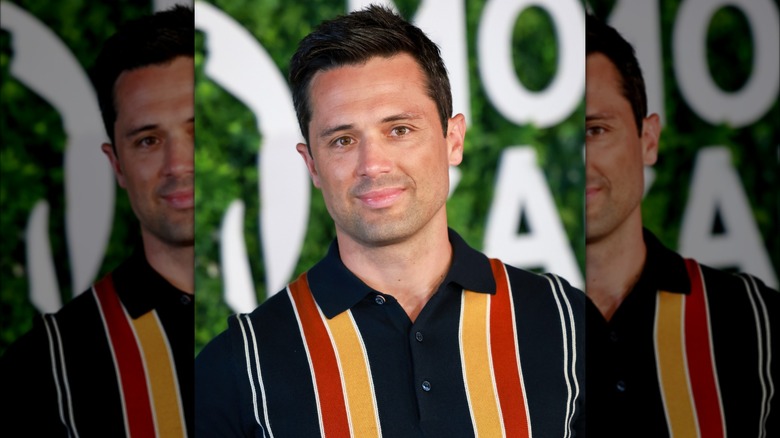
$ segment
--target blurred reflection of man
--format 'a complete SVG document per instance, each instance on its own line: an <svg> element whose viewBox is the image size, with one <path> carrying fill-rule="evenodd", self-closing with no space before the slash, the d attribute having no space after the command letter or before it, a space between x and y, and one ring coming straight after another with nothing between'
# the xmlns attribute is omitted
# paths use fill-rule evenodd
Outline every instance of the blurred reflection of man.
<svg viewBox="0 0 780 438"><path fill-rule="evenodd" d="M587 17L586 98L586 290L588 295L586 332L588 433L594 437L663 436L776 436L780 413L773 380L777 373L778 356L780 296L753 276L719 271L684 258L663 246L642 224L643 168L656 162L660 130L658 114L648 115L643 77L632 47L612 28L592 16Z"/></svg>
<svg viewBox="0 0 780 438"><path fill-rule="evenodd" d="M106 42L95 64L94 79L105 127L111 142L102 146L120 186L125 189L140 224L141 238L131 257L55 314L47 314L36 320L34 328L11 346L1 360L0 374L4 429L31 436L186 436L192 434L193 308L194 277L193 184L194 107L193 102L194 16L191 9L180 6L127 23Z"/></svg>

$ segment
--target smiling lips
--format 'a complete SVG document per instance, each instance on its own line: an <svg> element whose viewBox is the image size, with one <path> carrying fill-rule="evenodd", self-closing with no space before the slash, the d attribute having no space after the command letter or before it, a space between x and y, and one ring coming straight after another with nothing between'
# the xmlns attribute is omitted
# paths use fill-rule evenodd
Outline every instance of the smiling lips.
<svg viewBox="0 0 780 438"><path fill-rule="evenodd" d="M165 201L174 209L189 209L194 207L194 201L193 190L179 190L162 196Z"/></svg>
<svg viewBox="0 0 780 438"><path fill-rule="evenodd" d="M391 206L402 193L405 190L401 188L384 188L382 189L372 190L368 192L358 195L357 198L360 199L363 204L372 209L379 209Z"/></svg>
<svg viewBox="0 0 780 438"><path fill-rule="evenodd" d="M597 186L592 186L594 187L586 187L586 199L590 198L596 194L601 191L601 188Z"/></svg>

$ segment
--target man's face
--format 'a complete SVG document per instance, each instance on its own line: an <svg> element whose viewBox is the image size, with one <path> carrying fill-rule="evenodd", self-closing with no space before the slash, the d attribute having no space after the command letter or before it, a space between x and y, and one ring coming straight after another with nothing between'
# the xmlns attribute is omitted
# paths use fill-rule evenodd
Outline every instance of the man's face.
<svg viewBox="0 0 780 438"><path fill-rule="evenodd" d="M299 144L297 149L306 162L315 186L321 189L328 211L333 218L340 239L347 238L363 246L379 246L402 241L425 229L446 223L446 201L449 187L448 168L461 162L465 123L463 115L450 118L447 137L443 135L436 104L427 94L425 76L414 59L405 53L388 58L374 57L364 64L342 67L318 73L314 76L309 88L312 116L308 129L313 158L309 155L306 145Z"/></svg>
<svg viewBox="0 0 780 438"><path fill-rule="evenodd" d="M145 244L160 244L171 247L192 246L194 241L193 214L194 107L193 100L193 59L189 57L177 57L170 63L144 67L122 73L117 79L114 89L117 116L114 126L116 156L110 144L103 144L103 151L109 157L119 185L127 190L131 205L140 222Z"/></svg>
<svg viewBox="0 0 780 438"><path fill-rule="evenodd" d="M657 115L652 115L644 119L642 136L638 133L631 105L621 92L622 84L620 75L613 63L604 54L594 53L586 57L586 242L590 244L610 235L630 220L641 222L640 204L643 194L643 170L645 165L653 164L656 159L659 124Z"/></svg>

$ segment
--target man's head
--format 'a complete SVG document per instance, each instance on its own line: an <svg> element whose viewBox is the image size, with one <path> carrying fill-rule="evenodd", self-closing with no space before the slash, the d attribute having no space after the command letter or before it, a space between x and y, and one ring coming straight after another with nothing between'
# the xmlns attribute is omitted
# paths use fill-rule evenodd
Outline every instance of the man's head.
<svg viewBox="0 0 780 438"><path fill-rule="evenodd" d="M452 114L452 98L448 75L438 47L418 28L385 7L372 5L365 9L324 22L300 42L298 50L291 59L289 79L291 84L294 104L302 134L308 145L310 138L309 125L312 115L310 88L311 81L316 73L344 66L361 64L375 57L388 57L402 53L410 55L420 66L425 76L427 92L436 104L444 136L447 132L447 122Z"/></svg>
<svg viewBox="0 0 780 438"><path fill-rule="evenodd" d="M587 17L586 43L586 242L590 244L624 230L641 230L640 205L644 189L644 166L655 164L660 127L658 115L654 114L646 117L647 109L643 78L632 47L617 31L594 17Z"/></svg>
<svg viewBox="0 0 780 438"><path fill-rule="evenodd" d="M193 213L194 104L193 100L194 46L194 16L191 9L178 6L172 9L126 23L118 32L107 40L97 59L93 74L105 126L112 143L102 144L102 149L108 158L120 186L126 189L132 208L140 221L144 246L157 248L161 245L173 247L191 246L194 240Z"/></svg>
<svg viewBox="0 0 780 438"><path fill-rule="evenodd" d="M307 144L299 143L297 149L307 166L315 186L321 189L327 208L335 223L340 246L352 241L364 247L387 245L423 236L425 232L446 232L446 201L449 189L449 167L461 163L466 121L460 113L450 119L451 101L446 70L435 45L418 29L384 8L371 7L325 23L304 39L292 62L291 77L296 109Z"/></svg>
<svg viewBox="0 0 780 438"><path fill-rule="evenodd" d="M181 56L194 58L194 15L192 9L179 5L171 9L131 21L120 27L119 31L105 41L102 49L96 60L92 73L104 125L109 139L113 144L115 139L114 124L117 114L116 105L115 86L118 78L124 72L147 66L165 64Z"/></svg>
<svg viewBox="0 0 780 438"><path fill-rule="evenodd" d="M615 29L592 15L588 14L586 20L586 55L600 53L610 60L619 73L621 90L624 97L629 102L636 125L638 134L642 132L642 120L647 114L647 102L645 86L640 66L636 57L634 49Z"/></svg>

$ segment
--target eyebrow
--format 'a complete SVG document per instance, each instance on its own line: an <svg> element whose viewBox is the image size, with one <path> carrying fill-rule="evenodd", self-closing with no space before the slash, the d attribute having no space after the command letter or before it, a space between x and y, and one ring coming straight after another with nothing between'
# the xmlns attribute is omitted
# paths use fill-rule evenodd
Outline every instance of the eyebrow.
<svg viewBox="0 0 780 438"><path fill-rule="evenodd" d="M404 112L402 113L396 114L388 116L380 120L380 123L389 123L401 121L414 120L422 119L422 115L412 112ZM318 138L324 138L330 136L335 133L352 129L354 128L354 124L342 124L322 130L318 135Z"/></svg>
<svg viewBox="0 0 780 438"><path fill-rule="evenodd" d="M142 132L151 131L157 129L159 126L156 124L147 124L141 126L137 128L132 129L126 133L125 132L124 138L130 138ZM194 123L195 119L194 116L186 120L186 123Z"/></svg>
<svg viewBox="0 0 780 438"><path fill-rule="evenodd" d="M322 138L327 137L337 132L348 130L353 128L354 125L350 124L344 124L340 125L325 129L318 134L318 138Z"/></svg>
<svg viewBox="0 0 780 438"><path fill-rule="evenodd" d="M398 114L389 116L382 119L381 122L384 123L394 122L408 120L415 120L423 118L420 114L412 112L405 112Z"/></svg>
<svg viewBox="0 0 780 438"><path fill-rule="evenodd" d="M594 113L596 114L586 115L586 119L585 117L586 122L596 120L608 120L616 118L616 116L610 113Z"/></svg>
<svg viewBox="0 0 780 438"><path fill-rule="evenodd" d="M132 129L124 134L125 139L126 138L130 138L142 132L149 131L153 130L158 128L158 125L154 124L147 124L136 128Z"/></svg>

